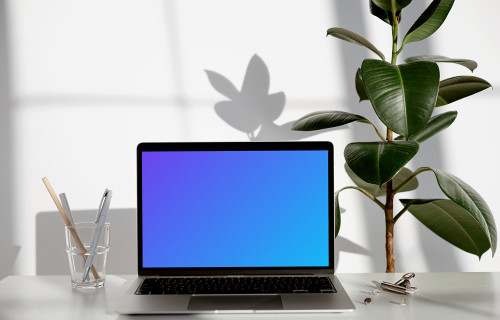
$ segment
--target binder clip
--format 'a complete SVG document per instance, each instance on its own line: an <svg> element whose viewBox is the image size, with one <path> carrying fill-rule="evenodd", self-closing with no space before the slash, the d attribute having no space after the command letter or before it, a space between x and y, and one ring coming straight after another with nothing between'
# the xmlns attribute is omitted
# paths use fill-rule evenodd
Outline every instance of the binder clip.
<svg viewBox="0 0 500 320"><path fill-rule="evenodd" d="M406 295L413 293L417 290L417 288L411 286L410 281L412 279L415 277L415 273L406 273L406 274L402 276L402 278L395 283L382 282L380 286L383 289L393 292Z"/></svg>

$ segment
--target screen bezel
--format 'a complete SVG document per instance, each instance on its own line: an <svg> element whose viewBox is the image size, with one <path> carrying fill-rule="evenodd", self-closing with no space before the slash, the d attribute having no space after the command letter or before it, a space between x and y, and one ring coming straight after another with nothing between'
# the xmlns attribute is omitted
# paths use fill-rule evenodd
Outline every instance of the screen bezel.
<svg viewBox="0 0 500 320"><path fill-rule="evenodd" d="M138 276L185 276L208 275L243 275L278 274L282 275L293 274L308 274L317 273L334 274L334 219L333 180L333 143L326 141L287 141L285 142L152 142L140 143L137 147L137 222L138 246L137 250L138 272ZM147 268L143 267L142 251L143 242L142 219L142 152L167 151L268 151L270 150L321 150L328 151L328 186L329 192L328 205L329 213L328 217L329 223L328 229L329 243L329 267L255 267L207 268Z"/></svg>

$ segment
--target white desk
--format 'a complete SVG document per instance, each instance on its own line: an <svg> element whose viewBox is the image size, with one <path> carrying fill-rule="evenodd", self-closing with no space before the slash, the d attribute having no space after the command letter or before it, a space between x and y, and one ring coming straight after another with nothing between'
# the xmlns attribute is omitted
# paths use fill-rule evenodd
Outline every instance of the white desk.
<svg viewBox="0 0 500 320"><path fill-rule="evenodd" d="M374 296L369 294L376 288L374 282L388 281L393 282L398 280L402 274L339 274L338 276L358 309L352 313L330 314L272 315L223 315L189 316L122 316L112 312L112 305L119 295L120 287L133 277L130 276L107 276L105 288L85 293L71 290L69 276L10 276L0 281L0 320L29 320L33 319L70 320L90 319L94 320L109 319L131 319L135 320L152 319L256 319L349 319L390 320L413 319L451 319L455 320L466 319L500 319L500 273L425 273L416 275L411 285L419 287L414 295L404 296L384 291ZM363 302L366 297L372 297L372 302L366 306ZM407 302L406 307L399 304L403 298Z"/></svg>

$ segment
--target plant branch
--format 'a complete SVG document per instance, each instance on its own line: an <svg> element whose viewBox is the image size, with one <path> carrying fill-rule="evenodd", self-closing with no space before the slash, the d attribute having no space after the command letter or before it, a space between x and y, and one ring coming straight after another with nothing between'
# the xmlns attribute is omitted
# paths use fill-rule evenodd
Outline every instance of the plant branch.
<svg viewBox="0 0 500 320"><path fill-rule="evenodd" d="M421 168L413 173L410 177L401 183L397 188L393 190L393 196L397 194L400 191L413 179L418 175L426 171L431 171L431 169L429 168Z"/></svg>
<svg viewBox="0 0 500 320"><path fill-rule="evenodd" d="M402 44L399 50L396 51L397 55L399 55L403 49L405 44Z"/></svg>
<svg viewBox="0 0 500 320"><path fill-rule="evenodd" d="M349 189L353 189L358 191L365 195L367 197L380 207L383 211L385 208L385 207L383 203L382 203L374 196L367 191L362 188L358 187L351 186L347 186L336 192L339 193L344 190Z"/></svg>
<svg viewBox="0 0 500 320"><path fill-rule="evenodd" d="M403 182L393 191L393 196L399 192L402 188L418 175L424 172L429 171L433 171L429 168L425 168L425 167L419 169L413 173L410 177ZM414 202L409 202L394 218L394 223L406 212L413 203Z"/></svg>
<svg viewBox="0 0 500 320"><path fill-rule="evenodd" d="M410 203L406 205L405 206L394 218L394 223L396 223L401 216L407 211L408 211L409 207L413 204L411 203Z"/></svg>
<svg viewBox="0 0 500 320"><path fill-rule="evenodd" d="M378 129L374 123L369 120L367 120L373 127L379 137L382 141L385 141L386 140L382 134Z"/></svg>

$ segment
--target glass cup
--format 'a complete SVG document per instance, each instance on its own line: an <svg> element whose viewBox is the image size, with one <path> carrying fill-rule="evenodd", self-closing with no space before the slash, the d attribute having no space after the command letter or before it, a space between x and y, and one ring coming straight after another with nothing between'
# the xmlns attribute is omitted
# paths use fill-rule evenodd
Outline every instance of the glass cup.
<svg viewBox="0 0 500 320"><path fill-rule="evenodd" d="M109 237L110 223L105 223L100 231L97 223L89 222L84 222L80 223L76 223L72 226L65 226L66 242L66 251L68 256L72 287L80 291L92 290L99 287L103 287L106 274L106 268L107 254L109 250Z"/></svg>

